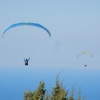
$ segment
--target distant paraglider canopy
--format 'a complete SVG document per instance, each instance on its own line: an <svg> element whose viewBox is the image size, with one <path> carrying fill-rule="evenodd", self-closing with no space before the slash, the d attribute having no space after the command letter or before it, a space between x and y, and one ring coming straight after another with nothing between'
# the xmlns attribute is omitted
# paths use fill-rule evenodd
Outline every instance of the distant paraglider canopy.
<svg viewBox="0 0 100 100"><path fill-rule="evenodd" d="M93 55L89 52L81 52L77 57L77 59L80 55L85 54L89 55L89 56L93 57ZM87 65L88 64L84 64L85 68Z"/></svg>
<svg viewBox="0 0 100 100"><path fill-rule="evenodd" d="M94 56L89 52L81 52L77 57L77 59L80 55L85 54L90 55L92 57Z"/></svg>

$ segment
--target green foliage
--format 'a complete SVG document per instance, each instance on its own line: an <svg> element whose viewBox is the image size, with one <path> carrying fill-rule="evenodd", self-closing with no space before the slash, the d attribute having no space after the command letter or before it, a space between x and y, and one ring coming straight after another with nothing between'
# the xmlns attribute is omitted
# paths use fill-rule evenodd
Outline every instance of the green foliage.
<svg viewBox="0 0 100 100"><path fill-rule="evenodd" d="M74 100L74 86L76 83L73 85L72 92L72 93L68 99L69 100Z"/></svg>
<svg viewBox="0 0 100 100"><path fill-rule="evenodd" d="M40 81L38 88L33 92L29 91L24 93L24 100L75 100L74 97L74 87L75 83L73 86L72 90L72 94L68 97L67 98L68 92L68 90L66 91L65 87L62 85L63 83L59 81L58 77L57 75L55 87L53 87L51 93L53 94L49 95L46 90L47 89L43 89L45 88L45 83ZM84 98L82 99L80 95L81 93L80 88L79 90L79 94L77 100L84 100Z"/></svg>
<svg viewBox="0 0 100 100"><path fill-rule="evenodd" d="M50 100L50 95L47 93L46 92L44 100Z"/></svg>
<svg viewBox="0 0 100 100"><path fill-rule="evenodd" d="M24 100L33 100L31 98L33 97L33 93L30 91L26 92L24 94Z"/></svg>
<svg viewBox="0 0 100 100"><path fill-rule="evenodd" d="M84 98L81 98L81 90L80 89L82 88L79 88L79 95L77 99L78 100L84 100Z"/></svg>
<svg viewBox="0 0 100 100"><path fill-rule="evenodd" d="M53 88L52 95L50 98L50 100L66 100L67 98L66 97L68 93L69 92L65 90L65 89L59 81L58 78L58 77L57 75L56 82L56 86Z"/></svg>
<svg viewBox="0 0 100 100"><path fill-rule="evenodd" d="M44 82L40 82L39 86L38 86L37 90L33 91L35 92L32 92L28 91L30 92L25 92L24 95L24 100L43 100L45 93L46 90L44 90L44 86L45 86Z"/></svg>

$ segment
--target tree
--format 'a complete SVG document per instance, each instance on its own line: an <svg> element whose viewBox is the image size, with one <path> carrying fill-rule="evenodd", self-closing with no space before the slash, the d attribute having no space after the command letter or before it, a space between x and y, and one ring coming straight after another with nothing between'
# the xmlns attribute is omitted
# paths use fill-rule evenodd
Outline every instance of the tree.
<svg viewBox="0 0 100 100"><path fill-rule="evenodd" d="M45 84L43 84L45 83L40 81L40 83L37 89L38 90L33 91L35 92L32 92L28 91L30 92L25 92L24 95L24 100L43 100L45 93L46 89L44 89Z"/></svg>

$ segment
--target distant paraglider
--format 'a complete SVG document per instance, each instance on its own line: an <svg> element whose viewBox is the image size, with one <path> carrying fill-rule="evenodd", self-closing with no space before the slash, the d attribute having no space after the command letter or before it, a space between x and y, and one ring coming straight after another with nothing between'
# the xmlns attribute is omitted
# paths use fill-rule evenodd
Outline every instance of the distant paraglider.
<svg viewBox="0 0 100 100"><path fill-rule="evenodd" d="M89 55L89 56L93 57L93 55L89 52L81 52L77 57L77 59L80 55L85 54ZM88 67L86 66L88 65L84 64L85 67Z"/></svg>
<svg viewBox="0 0 100 100"><path fill-rule="evenodd" d="M51 37L51 34L50 31L47 28L37 23L33 23L33 22L19 22L19 23L15 23L9 26L3 31L3 33L2 33L2 38L4 36L4 34L6 34L11 29L15 28L15 27L20 27L20 26L32 26L32 27L34 26L42 29L47 32L46 33L48 33L49 36ZM23 57L24 58L25 65L28 65L28 62L30 60L30 55L28 59L25 59L25 57ZM25 44L25 42L27 43L27 41L24 42L23 44ZM21 38L21 43L23 38ZM32 38L32 41L35 40ZM16 34L16 32L12 32ZM34 32L31 32L33 34ZM21 34L22 32L20 32ZM18 43L19 41L17 41ZM28 35L31 36L28 34ZM28 42L31 43L31 42ZM33 48L33 45L32 45ZM19 48L20 49L20 47ZM25 53L27 53L25 52ZM30 32L29 32L30 33ZM24 34L25 35L25 34ZM17 38L17 37L16 38ZM26 38L26 37L25 37ZM15 38L14 38L15 39ZM30 44L29 44L30 45ZM23 50L24 51L24 50ZM28 51L29 52L29 51Z"/></svg>

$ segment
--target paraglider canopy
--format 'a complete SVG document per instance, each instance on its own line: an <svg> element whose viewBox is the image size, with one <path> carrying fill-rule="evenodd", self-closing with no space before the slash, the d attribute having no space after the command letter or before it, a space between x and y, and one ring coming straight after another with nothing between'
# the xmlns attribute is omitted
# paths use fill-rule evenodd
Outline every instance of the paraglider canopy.
<svg viewBox="0 0 100 100"><path fill-rule="evenodd" d="M43 26L37 23L29 22L19 22L21 23L16 23L11 25L5 29L2 35L3 36L9 29L19 26L27 25L30 26L34 26L44 29L49 35L50 37L51 35L51 34L49 30Z"/></svg>
<svg viewBox="0 0 100 100"><path fill-rule="evenodd" d="M80 55L85 54L90 55L92 57L94 56L89 52L81 52L77 57L77 59Z"/></svg>

